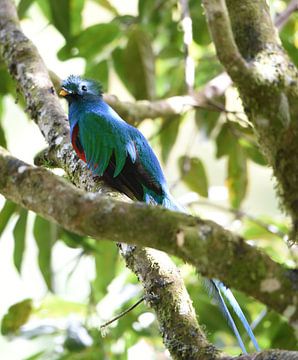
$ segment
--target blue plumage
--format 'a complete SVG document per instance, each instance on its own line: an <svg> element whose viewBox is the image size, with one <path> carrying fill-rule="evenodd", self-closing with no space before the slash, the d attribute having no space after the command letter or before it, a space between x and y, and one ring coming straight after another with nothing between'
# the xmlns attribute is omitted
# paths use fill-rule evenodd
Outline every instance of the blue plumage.
<svg viewBox="0 0 298 360"><path fill-rule="evenodd" d="M103 178L109 185L131 197L149 204L158 204L172 210L186 212L183 208L175 202L170 193L159 162L148 142L139 130L126 123L102 98L102 88L97 82L72 75L62 83L62 88L60 95L65 96L69 104L69 118L72 144L79 157L86 162L93 173ZM232 293L219 280L206 280L208 289L220 307L234 332L242 351L247 352L231 315L225 303L222 294L226 297L244 326L257 351L259 347L246 319Z"/></svg>

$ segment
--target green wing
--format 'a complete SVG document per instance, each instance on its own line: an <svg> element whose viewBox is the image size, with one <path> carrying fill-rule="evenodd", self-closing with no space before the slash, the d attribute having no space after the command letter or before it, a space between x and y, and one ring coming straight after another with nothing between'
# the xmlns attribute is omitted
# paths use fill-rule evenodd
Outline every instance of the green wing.
<svg viewBox="0 0 298 360"><path fill-rule="evenodd" d="M99 176L102 176L106 169L110 161L112 154L115 156L115 166L114 177L118 176L125 164L128 154L134 163L136 159L136 152L134 144L126 127L126 123L116 122L111 120L107 117L101 116L95 113L89 113L84 113L84 116L78 121L79 131L79 139L85 154L87 164L90 169Z"/></svg>

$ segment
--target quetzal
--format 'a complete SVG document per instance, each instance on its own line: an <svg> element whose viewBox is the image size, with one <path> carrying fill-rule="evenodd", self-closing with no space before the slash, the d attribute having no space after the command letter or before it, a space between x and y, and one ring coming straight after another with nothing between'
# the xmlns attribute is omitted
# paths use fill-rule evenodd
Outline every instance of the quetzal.
<svg viewBox="0 0 298 360"><path fill-rule="evenodd" d="M131 198L151 204L157 204L176 211L184 211L184 209L176 203L170 193L162 170L158 160L148 142L139 130L125 122L102 98L102 86L97 82L72 75L62 82L60 95L67 99L69 106L69 120L72 145L80 159L84 161L95 175L99 176L111 186ZM236 336L243 353L247 353L245 347L232 317L224 301L224 297L227 299L244 326L257 351L259 347L250 327L241 309L230 290L225 287L219 280L206 280L209 291L220 307Z"/></svg>

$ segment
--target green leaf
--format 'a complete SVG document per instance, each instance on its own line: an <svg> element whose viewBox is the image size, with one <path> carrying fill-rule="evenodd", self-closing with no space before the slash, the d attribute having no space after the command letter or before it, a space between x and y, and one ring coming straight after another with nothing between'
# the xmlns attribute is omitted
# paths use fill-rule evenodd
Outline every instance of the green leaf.
<svg viewBox="0 0 298 360"><path fill-rule="evenodd" d="M112 13L113 15L117 16L119 15L118 10L109 2L111 1L105 0L92 0L97 3L104 8Z"/></svg>
<svg viewBox="0 0 298 360"><path fill-rule="evenodd" d="M151 0L139 0L138 3L138 13L141 20L141 21L145 21L149 19L152 13L152 12L156 5L156 2Z"/></svg>
<svg viewBox="0 0 298 360"><path fill-rule="evenodd" d="M107 358L105 348L101 343L96 347L91 347L86 349L79 352L69 352L58 359L60 360L92 360L105 359ZM98 334L97 339L101 338ZM100 342L100 340L96 341Z"/></svg>
<svg viewBox="0 0 298 360"><path fill-rule="evenodd" d="M25 15L27 11L30 7L33 4L34 0L21 0L18 5L17 9L18 11L18 15L20 19L24 18Z"/></svg>
<svg viewBox="0 0 298 360"><path fill-rule="evenodd" d="M0 146L4 147L2 148L7 148L7 144L5 135L4 130L0 122Z"/></svg>
<svg viewBox="0 0 298 360"><path fill-rule="evenodd" d="M41 350L43 351L38 351L38 352L34 354L29 356L30 357L26 357L25 359L22 360L35 360L42 359L41 357L45 352L47 350Z"/></svg>
<svg viewBox="0 0 298 360"><path fill-rule="evenodd" d="M32 311L33 308L31 299L26 299L13 305L9 308L7 314L3 317L1 327L1 331L2 335L6 335L17 332L21 326L25 324L28 320Z"/></svg>
<svg viewBox="0 0 298 360"><path fill-rule="evenodd" d="M195 111L195 122L199 130L208 136L210 136L210 135L217 124L218 122L219 116L220 114L214 111L211 111L199 109Z"/></svg>
<svg viewBox="0 0 298 360"><path fill-rule="evenodd" d="M47 15L48 9L41 5L43 11L47 17L52 19L53 24L57 29L65 38L67 40L71 39L71 37L79 33L81 29L82 17L82 12L85 4L85 0L49 0L48 3L50 12L51 13Z"/></svg>
<svg viewBox="0 0 298 360"><path fill-rule="evenodd" d="M179 160L179 166L181 177L182 179L191 190L196 192L202 196L208 197L208 181L204 166L202 162L199 158L191 158L187 156L182 156Z"/></svg>
<svg viewBox="0 0 298 360"><path fill-rule="evenodd" d="M216 144L217 148L216 157L220 158L224 156L229 155L234 148L235 143L238 141L232 133L230 129L230 127L226 122L221 128L221 129L216 139Z"/></svg>
<svg viewBox="0 0 298 360"><path fill-rule="evenodd" d="M142 29L138 26L134 26L128 35L128 42L123 55L123 60L125 76L125 83L124 83L136 99L152 99L155 95L155 60L150 38L147 32Z"/></svg>
<svg viewBox="0 0 298 360"><path fill-rule="evenodd" d="M21 272L21 268L25 246L26 229L27 223L27 219L28 211L25 209L21 209L19 218L15 226L13 231L14 239L14 255L13 253L14 264L16 267L19 273Z"/></svg>
<svg viewBox="0 0 298 360"><path fill-rule="evenodd" d="M259 150L256 144L254 144L251 142L243 138L242 137L239 141L241 145L245 150L246 155L253 161L258 164L262 166L264 166L268 164L261 152Z"/></svg>
<svg viewBox="0 0 298 360"><path fill-rule="evenodd" d="M114 243L107 242L103 242L96 245L97 250L94 256L95 262L96 276L92 284L93 292L94 299L96 303L107 293L107 288L110 283L114 278L116 274L117 268L118 252L117 248Z"/></svg>
<svg viewBox="0 0 298 360"><path fill-rule="evenodd" d="M86 57L89 61L97 55L100 54L104 59L105 51L117 37L121 34L120 29L118 25L113 23L104 23L91 26L82 32L77 36L73 38L63 47L59 50L58 54L59 60L67 60L70 56L75 57L73 56Z"/></svg>
<svg viewBox="0 0 298 360"><path fill-rule="evenodd" d="M235 145L229 155L228 162L228 176L226 182L228 188L229 194L229 199L231 204L233 208L239 208L246 194L247 186L248 182L247 175L247 160L246 155L243 149L240 144L236 141Z"/></svg>
<svg viewBox="0 0 298 360"><path fill-rule="evenodd" d="M39 308L34 311L34 316L41 319L47 318L58 319L65 317L65 314L69 314L72 313L78 315L78 317L83 317L86 313L86 304L81 303L72 301L66 300L58 296L52 295L47 295L42 301Z"/></svg>
<svg viewBox="0 0 298 360"><path fill-rule="evenodd" d="M7 143L4 130L2 126L1 121L3 113L3 101L4 100L0 99L0 146L1 146L5 148L7 148Z"/></svg>
<svg viewBox="0 0 298 360"><path fill-rule="evenodd" d="M7 199L0 213L0 238L8 222L13 214L16 210L17 209L17 205L14 203L8 200Z"/></svg>
<svg viewBox="0 0 298 360"><path fill-rule="evenodd" d="M104 89L107 89L108 85L109 73L108 61L100 61L102 62L91 63L93 62L88 62L86 68L85 76L88 78L96 79L96 80L100 81Z"/></svg>
<svg viewBox="0 0 298 360"><path fill-rule="evenodd" d="M112 52L112 55L113 65L116 72L123 84L127 87L126 81L126 77L124 65L124 51L122 48L118 47Z"/></svg>
<svg viewBox="0 0 298 360"><path fill-rule="evenodd" d="M51 263L52 247L57 238L57 229L56 225L44 219L37 215L35 219L33 232L38 249L38 262L40 270L47 286L49 290L52 290L52 268Z"/></svg>
<svg viewBox="0 0 298 360"><path fill-rule="evenodd" d="M207 45L211 43L211 40L206 19L206 15L205 17L203 6L198 6L198 4L196 0L191 0L189 4L191 19L192 19L193 31L193 37L195 42L201 45Z"/></svg>
<svg viewBox="0 0 298 360"><path fill-rule="evenodd" d="M53 24L62 35L67 39L69 39L71 33L70 24L70 0L49 0L50 9L52 18Z"/></svg>
<svg viewBox="0 0 298 360"><path fill-rule="evenodd" d="M72 248L83 248L84 252L87 253L94 253L96 250L96 242L94 245L94 240L84 236L78 235L67 230L62 228L59 228L59 239L60 239L68 246Z"/></svg>
<svg viewBox="0 0 298 360"><path fill-rule="evenodd" d="M167 160L172 149L175 144L179 132L179 128L181 123L181 117L179 116L174 116L172 117L166 118L163 120L160 132L159 138L161 146L161 156L164 163L166 163Z"/></svg>
<svg viewBox="0 0 298 360"><path fill-rule="evenodd" d="M10 75L3 63L0 62L0 79L1 77L0 86L0 96L1 94L0 99L2 98L2 100L3 100L2 96L5 95L10 92L14 92L15 95L15 89Z"/></svg>
<svg viewBox="0 0 298 360"><path fill-rule="evenodd" d="M71 25L70 23L71 29L71 35L73 36L79 34L81 30L82 26L82 13L84 8L85 2L85 0L68 0L69 2L69 10L71 18Z"/></svg>

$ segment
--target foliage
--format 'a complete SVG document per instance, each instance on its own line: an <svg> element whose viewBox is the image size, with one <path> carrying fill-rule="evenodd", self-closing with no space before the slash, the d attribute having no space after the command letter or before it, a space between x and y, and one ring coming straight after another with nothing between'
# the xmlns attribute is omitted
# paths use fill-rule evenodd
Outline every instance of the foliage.
<svg viewBox="0 0 298 360"><path fill-rule="evenodd" d="M12 228L14 240L13 262L18 272L22 273L28 238L33 233L36 245L38 266L48 290L54 294L57 290L55 285L54 256L55 249L60 243L79 257L76 266L69 273L69 278L74 274L82 258L92 259L93 279L89 278L90 288L88 299L77 304L53 295L46 295L38 306L27 299L11 306L2 320L2 335L13 334L29 339L33 343L42 338L46 345L41 350L36 344L36 352L26 359L96 359L100 358L125 359L129 349L143 338L156 354L163 351L156 321L145 305L141 305L111 326L105 335L99 333L98 325L133 304L142 295L136 280L126 269L118 257L117 247L109 243L97 244L92 240L68 232L40 217L31 214L7 200L0 211L0 237ZM85 75L101 81L105 89L117 78L127 93L135 99L162 99L172 95L185 95L183 34L181 24L181 9L177 0L138 0L137 14L125 13L111 0L21 0L17 8L21 19L32 18L33 9L58 31L65 41L56 55L60 61L79 58L85 60ZM198 154L197 139L208 140L212 145L217 159L225 164L225 185L229 195L229 205L234 209L241 209L248 193L248 186L252 180L249 171L252 162L265 169L266 163L258 149L252 127L247 121L237 94L231 97L227 92L205 109L197 109L185 115L150 121L150 130L155 149L160 151L164 165L178 168L174 172L180 187L196 193L192 200L207 198L214 174L208 174L208 165L203 153ZM212 342L233 354L238 353L238 348L225 320L210 301L203 289L199 288L194 270L178 261L196 308ZM268 217L264 219L248 220L235 210L232 220L242 220L239 230L249 240L262 246L273 258L291 265L295 260L294 255L286 247L281 236L288 233L288 221ZM196 63L195 88L199 89L222 71L211 42L202 8L197 0L190 0L189 4L193 27L193 42L191 46L191 55ZM262 347L295 349L295 340L293 331L278 314L267 313L254 330ZM4 66L0 62L0 145L7 147L7 136L3 122L5 97L9 94L16 97L15 88ZM288 22L281 33L281 39L294 63L298 65L297 36L298 18L295 14ZM236 294L249 320L256 319L263 309L262 305L241 295ZM91 16L90 10L85 14L90 3L99 11L107 13L107 19L85 27L84 17ZM30 316L35 321L31 327L23 326ZM288 2L273 0L276 6L284 7ZM55 343L62 337L63 341L58 352ZM77 321L69 322L69 314L75 314ZM108 309L108 318L103 316L101 308ZM52 321L50 325L44 321L44 314ZM202 208L194 206L194 211L202 212ZM78 247L83 248L83 252L78 254ZM24 106L21 99L18 106Z"/></svg>

